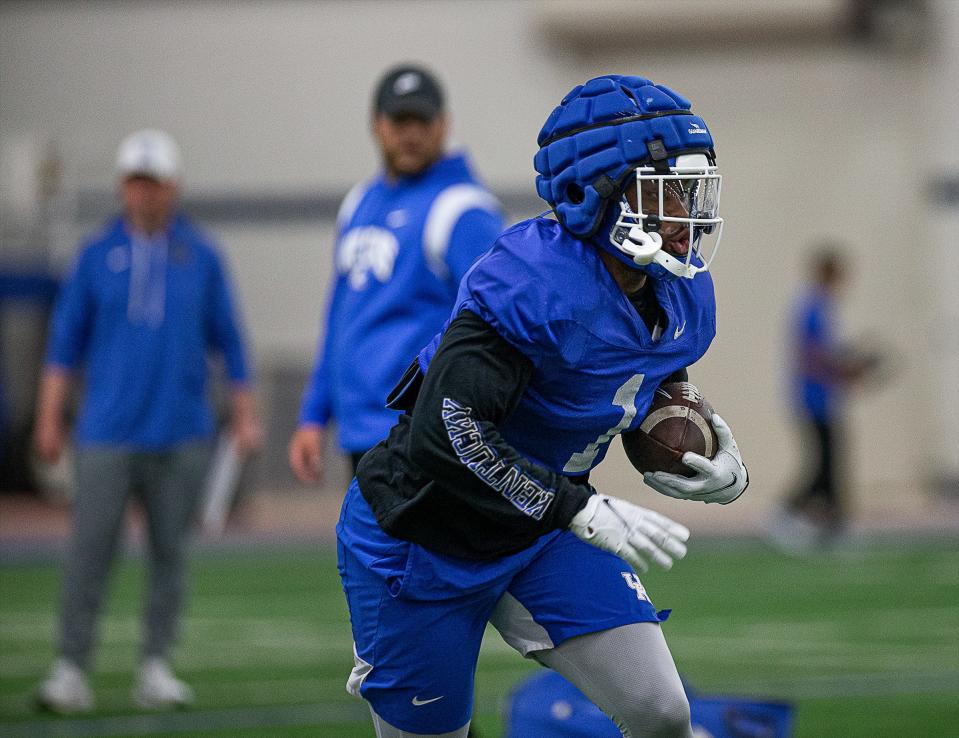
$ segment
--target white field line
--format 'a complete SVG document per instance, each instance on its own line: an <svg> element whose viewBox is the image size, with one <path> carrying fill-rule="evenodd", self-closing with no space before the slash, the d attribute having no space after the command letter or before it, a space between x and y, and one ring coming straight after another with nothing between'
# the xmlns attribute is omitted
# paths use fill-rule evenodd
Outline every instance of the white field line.
<svg viewBox="0 0 959 738"><path fill-rule="evenodd" d="M816 620L807 619L795 622L770 620L743 625L740 617L718 620L714 617L699 616L678 611L673 617L682 618L684 626L715 630L726 628L772 628L800 632L805 629L834 629L838 631L869 632L880 629L888 632L923 633L928 623L932 622L943 627L951 627L954 635L959 639L959 606L911 606L898 603L894 606L878 604L870 606L859 623L851 624L848 620L825 617L825 613ZM670 628L668 620L665 628Z"/></svg>
<svg viewBox="0 0 959 738"><path fill-rule="evenodd" d="M899 696L904 695L934 694L951 695L959 700L959 670L927 671L927 672L843 674L829 676L819 675L790 679L774 679L736 684L736 693L776 694L788 699L811 699L837 697Z"/></svg>
<svg viewBox="0 0 959 738"><path fill-rule="evenodd" d="M185 633L195 633L202 637L215 636L225 634L231 637L247 637L253 639L269 636L277 631L294 633L298 636L328 637L339 636L347 629L347 622L317 624L304 618L286 617L238 617L227 619L186 616L181 622L181 631ZM0 615L0 638L7 640L49 640L57 625L58 619L48 611L21 611ZM100 619L100 630L109 638L119 640L131 640L140 637L141 620L138 614L124 617L110 616Z"/></svg>
<svg viewBox="0 0 959 738"><path fill-rule="evenodd" d="M342 642L335 644L315 644L308 646L304 644L288 643L260 648L245 644L233 644L225 647L221 650L204 648L201 652L183 645L175 650L172 661L175 668L186 671L216 669L241 669L270 666L285 667L320 667L327 664L343 663L347 671L352 665L352 654L350 646ZM120 647L104 645L99 648L96 658L95 674L132 674L136 666L137 647ZM41 679L50 665L48 661L38 659L37 654L20 654L0 657L0 678L22 678L35 677ZM51 650L50 659L54 656Z"/></svg>
<svg viewBox="0 0 959 738"><path fill-rule="evenodd" d="M747 634L706 635L686 635L667 639L673 648L703 653L719 654L726 653L732 658L744 652L753 653L790 654L795 653L816 654L821 653L842 656L846 655L858 657L865 653L878 653L907 656L912 654L919 658L926 658L943 653L943 643L931 643L920 645L887 642L882 640L866 640L856 641L824 639L818 640L786 637L758 636ZM951 654L958 659L957 654Z"/></svg>

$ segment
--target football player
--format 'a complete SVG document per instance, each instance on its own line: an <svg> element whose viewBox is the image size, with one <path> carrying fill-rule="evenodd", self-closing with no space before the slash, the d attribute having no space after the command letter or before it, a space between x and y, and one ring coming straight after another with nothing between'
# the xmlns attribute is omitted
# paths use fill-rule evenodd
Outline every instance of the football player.
<svg viewBox="0 0 959 738"><path fill-rule="evenodd" d="M686 552L687 529L663 516L595 490L587 480L614 436L639 424L659 383L686 377L686 367L703 356L715 334L715 304L709 266L723 228L718 212L720 183L710 131L682 96L642 77L609 75L574 88L550 115L538 137L537 189L553 212L510 227L464 277L447 327L420 352L390 397L390 405L404 411L388 437L365 456L347 493L337 528L339 567L351 615L355 661L347 690L369 701L378 737L467 735L476 661L486 623L491 621L511 647L566 676L611 717L627 736L691 736L688 703L659 624L669 613L656 610L637 576L653 562L667 569ZM696 476L649 474L647 484L671 496L727 504L746 487L747 473L727 425L712 417L721 448L713 458L685 456Z"/></svg>

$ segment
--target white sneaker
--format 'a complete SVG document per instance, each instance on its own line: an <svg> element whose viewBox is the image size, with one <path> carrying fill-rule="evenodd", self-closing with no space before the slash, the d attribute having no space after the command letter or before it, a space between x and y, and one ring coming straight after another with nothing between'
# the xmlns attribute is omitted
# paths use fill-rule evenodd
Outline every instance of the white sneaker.
<svg viewBox="0 0 959 738"><path fill-rule="evenodd" d="M92 692L85 674L76 664L66 658L60 658L54 663L46 680L41 684L36 697L37 704L42 708L58 713L64 714L88 712L92 710L94 705Z"/></svg>
<svg viewBox="0 0 959 738"><path fill-rule="evenodd" d="M785 509L778 512L767 527L766 532L768 541L781 552L790 555L802 556L819 552L821 548L822 529L803 515Z"/></svg>
<svg viewBox="0 0 959 738"><path fill-rule="evenodd" d="M138 673L136 683L132 692L132 697L137 706L143 709L154 710L191 705L194 700L194 694L191 688L185 683L175 678L166 661L160 658L154 657L146 660L142 665Z"/></svg>

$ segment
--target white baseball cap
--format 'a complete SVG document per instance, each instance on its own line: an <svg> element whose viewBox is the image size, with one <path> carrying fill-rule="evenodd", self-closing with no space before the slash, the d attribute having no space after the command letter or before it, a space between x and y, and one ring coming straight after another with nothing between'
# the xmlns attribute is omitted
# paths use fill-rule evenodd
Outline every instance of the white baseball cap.
<svg viewBox="0 0 959 738"><path fill-rule="evenodd" d="M124 177L139 175L146 176L162 181L177 180L181 173L181 158L179 148L173 138L163 131L155 129L146 129L129 134L121 143L118 150L116 164L118 173Z"/></svg>

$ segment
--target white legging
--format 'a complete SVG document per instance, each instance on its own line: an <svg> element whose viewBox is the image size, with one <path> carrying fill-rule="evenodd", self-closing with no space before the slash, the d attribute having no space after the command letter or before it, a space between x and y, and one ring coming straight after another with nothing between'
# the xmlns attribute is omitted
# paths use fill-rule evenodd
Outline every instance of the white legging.
<svg viewBox="0 0 959 738"><path fill-rule="evenodd" d="M530 655L544 665L558 672L575 685L614 721L626 738L693 738L688 703L674 663L658 623L636 623L569 639L556 648L534 652ZM374 712L373 719L377 738L467 738L469 723L454 731L440 734L415 734L392 727Z"/></svg>

